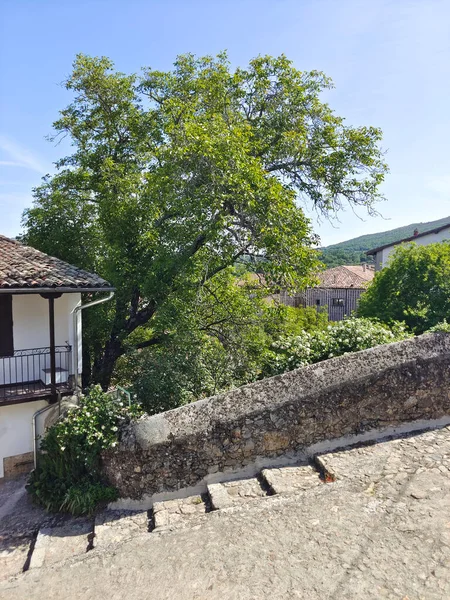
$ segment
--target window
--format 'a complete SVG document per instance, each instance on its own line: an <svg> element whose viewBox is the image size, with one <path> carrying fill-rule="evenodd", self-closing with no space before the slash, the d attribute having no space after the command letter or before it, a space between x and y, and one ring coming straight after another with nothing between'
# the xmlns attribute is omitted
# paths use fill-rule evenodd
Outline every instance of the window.
<svg viewBox="0 0 450 600"><path fill-rule="evenodd" d="M12 308L12 295L8 294L4 295L0 294L0 357L11 356L14 354L13 341L13 331Z"/></svg>
<svg viewBox="0 0 450 600"><path fill-rule="evenodd" d="M333 306L344 306L344 299L342 298L333 298L332 303Z"/></svg>

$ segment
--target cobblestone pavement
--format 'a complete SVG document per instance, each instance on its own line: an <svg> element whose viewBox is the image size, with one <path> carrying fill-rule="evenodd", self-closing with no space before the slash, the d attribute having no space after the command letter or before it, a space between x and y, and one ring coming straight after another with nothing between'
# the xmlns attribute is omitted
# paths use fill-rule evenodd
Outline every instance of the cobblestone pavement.
<svg viewBox="0 0 450 600"><path fill-rule="evenodd" d="M231 507L197 515L190 525L145 532L145 517L126 517L133 521L133 535L120 542L115 536L86 553L51 566L33 569L7 582L0 583L0 600L66 599L97 598L137 600L204 600L208 599L247 600L272 599L339 600L446 600L450 595L450 427L438 430L317 457L323 480L332 482L319 485L312 469L273 470L272 481L283 493L270 496L249 492L254 483L245 482L240 496L238 483L232 485L234 501ZM177 504L180 515L182 506L201 507L200 502L184 501ZM194 513L189 508L185 516L190 519Z"/></svg>
<svg viewBox="0 0 450 600"><path fill-rule="evenodd" d="M27 563L30 547L33 543L38 531L41 526L49 525L57 520L54 516L50 516L42 509L31 504L25 490L26 476L17 479L0 483L0 581L19 573Z"/></svg>

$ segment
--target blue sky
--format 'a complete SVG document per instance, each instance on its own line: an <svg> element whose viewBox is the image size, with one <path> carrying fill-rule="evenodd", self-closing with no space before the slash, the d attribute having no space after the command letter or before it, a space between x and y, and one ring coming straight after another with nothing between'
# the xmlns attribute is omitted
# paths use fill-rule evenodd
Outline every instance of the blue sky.
<svg viewBox="0 0 450 600"><path fill-rule="evenodd" d="M59 85L69 73L76 53L110 56L121 71L134 72L145 66L169 70L176 55L187 52L204 55L227 49L233 65L244 65L257 54L287 55L300 70L317 69L332 77L336 87L326 98L335 111L353 125L372 125L381 127L384 133L383 146L390 169L383 191L389 200L379 206L384 218L370 218L360 211L361 220L349 210L341 214L339 223L316 222L315 227L325 245L356 236L389 229L416 221L425 221L450 216L450 120L448 116L450 85L450 2L445 0L115 0L3 0L0 4L0 233L11 236L19 233L22 210L31 204L31 190L67 148L55 146L45 140L59 111L69 103L70 95Z"/></svg>

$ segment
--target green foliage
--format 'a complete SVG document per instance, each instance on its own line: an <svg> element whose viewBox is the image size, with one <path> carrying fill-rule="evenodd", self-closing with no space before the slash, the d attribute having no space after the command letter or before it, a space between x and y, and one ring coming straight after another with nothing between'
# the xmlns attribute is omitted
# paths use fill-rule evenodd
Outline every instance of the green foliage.
<svg viewBox="0 0 450 600"><path fill-rule="evenodd" d="M333 248L331 247L322 249L320 253L320 259L327 268L331 268L343 265L356 265L365 263L368 264L373 264L373 260L371 256L366 255L365 251L357 250L353 250L346 248Z"/></svg>
<svg viewBox="0 0 450 600"><path fill-rule="evenodd" d="M226 361L226 352L216 339L205 335L190 333L185 336L180 335L163 344L140 351L134 351L121 358L118 362L115 376L129 383L130 388L142 403L147 413L152 414L165 411L213 394L217 391L230 388L230 369Z"/></svg>
<svg viewBox="0 0 450 600"><path fill-rule="evenodd" d="M129 350L132 340L139 340L136 347L163 342L166 331L179 327L171 321L166 324L161 316L177 312L179 303L196 303L197 291L228 267L244 260L256 264L271 288L300 289L312 283L318 266L315 235L300 203L308 202L325 214L333 213L347 204L365 207L371 214L380 195L379 187L387 170L379 145L382 132L374 127L350 127L319 98L333 84L322 72L299 72L286 57L257 57L245 68L232 69L224 52L216 57L179 56L172 71L144 70L140 76L118 73L109 59L78 56L66 85L74 99L55 123L55 138L66 136L71 140L74 154L60 159L57 173L35 190L34 207L24 212L25 239L30 244L50 254L101 274L117 288L115 305L91 310L102 316L88 319L84 342L93 369L91 378L107 389L117 359Z"/></svg>
<svg viewBox="0 0 450 600"><path fill-rule="evenodd" d="M320 250L320 260L328 267L333 267L342 265L357 264L365 262L373 262L372 257L368 257L365 253L366 251L386 244L390 244L412 236L416 228L422 233L446 224L450 222L450 216L439 220L423 223L415 223L383 232L361 236L336 244L331 245Z"/></svg>
<svg viewBox="0 0 450 600"><path fill-rule="evenodd" d="M107 486L98 481L94 481L90 478L81 479L77 484L70 485L64 494L64 498L58 509L55 499L48 501L44 504L48 510L52 510L60 512L66 512L75 516L88 515L92 514L98 507L117 500L117 490L113 487ZM52 493L51 487L48 493Z"/></svg>
<svg viewBox="0 0 450 600"><path fill-rule="evenodd" d="M445 319L441 322L440 322L428 329L426 333L441 332L446 333L450 333L450 323Z"/></svg>
<svg viewBox="0 0 450 600"><path fill-rule="evenodd" d="M268 307L265 316L264 325L264 329L272 339L278 339L282 337L298 335L305 331L310 332L326 329L329 324L328 317L328 312L326 307L321 307L319 311L314 307L296 308L274 303Z"/></svg>
<svg viewBox="0 0 450 600"><path fill-rule="evenodd" d="M373 281L361 298L358 310L359 316L374 317L386 323L396 320L405 322L409 328L417 334L421 334L450 316L450 242L443 242L422 246L414 244L400 245L389 258L389 265L377 273Z"/></svg>
<svg viewBox="0 0 450 600"><path fill-rule="evenodd" d="M311 331L328 326L327 313L318 312L313 308L299 309L268 302L265 298L265 290L250 278L236 278L231 268L216 276L198 291L196 301L188 304L179 303L175 312L172 304L172 314L159 314L164 323L176 323L173 333L167 334L162 343L137 351L132 349L118 361L114 380L123 383L135 393L147 412L156 413L254 381L261 376L264 357L274 340L306 330Z"/></svg>
<svg viewBox="0 0 450 600"><path fill-rule="evenodd" d="M270 376L282 373L293 369L348 353L366 349L378 345L406 339L411 336L402 324L396 323L391 328L367 319L350 318L328 326L326 329L303 333L299 335L287 337L272 344L271 352L266 355L266 362L264 370L264 376Z"/></svg>
<svg viewBox="0 0 450 600"><path fill-rule="evenodd" d="M94 387L80 402L79 406L70 410L67 416L50 428L41 443L41 452L36 470L32 473L27 488L34 500L50 511L70 512L75 515L92 513L99 504L115 500L116 490L101 483L100 476L100 455L102 451L117 444L117 431L121 423L140 414L140 408L136 405L129 407L121 401L112 399L110 395L103 393L99 387Z"/></svg>

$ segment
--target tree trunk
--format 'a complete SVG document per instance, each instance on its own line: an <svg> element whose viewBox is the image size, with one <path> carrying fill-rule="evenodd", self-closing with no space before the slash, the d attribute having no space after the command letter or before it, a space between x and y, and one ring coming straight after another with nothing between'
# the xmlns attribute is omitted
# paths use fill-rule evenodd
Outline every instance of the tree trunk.
<svg viewBox="0 0 450 600"><path fill-rule="evenodd" d="M91 355L90 350L87 344L83 343L82 350L82 387L83 389L90 385L92 381L92 374Z"/></svg>
<svg viewBox="0 0 450 600"><path fill-rule="evenodd" d="M116 361L124 352L122 344L117 338L112 338L106 343L104 351L101 357L93 363L92 379L93 383L101 384L103 391L107 391L109 387L114 369Z"/></svg>
<svg viewBox="0 0 450 600"><path fill-rule="evenodd" d="M139 311L136 310L140 295L139 290L135 290L134 297L130 299L131 311L123 299L116 298L116 315L111 330L110 337L98 359L95 360L92 371L92 382L96 384L100 384L103 390L107 391L110 386L112 376L117 359L125 353L124 347L120 338L124 333L127 335L131 334L136 328L149 322L156 310L156 302L150 301L147 307ZM148 344L159 343L156 339Z"/></svg>

